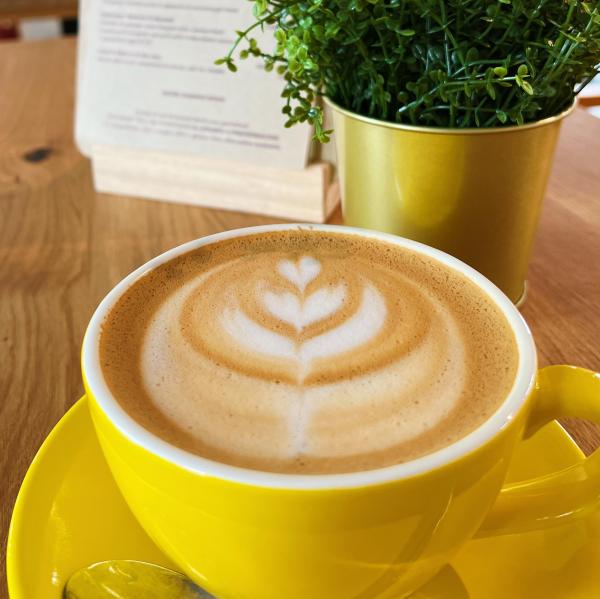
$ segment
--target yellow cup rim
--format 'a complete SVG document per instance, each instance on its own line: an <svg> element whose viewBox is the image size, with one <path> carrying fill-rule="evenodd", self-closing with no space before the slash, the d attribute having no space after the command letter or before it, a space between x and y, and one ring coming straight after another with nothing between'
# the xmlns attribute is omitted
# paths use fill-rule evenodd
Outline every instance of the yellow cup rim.
<svg viewBox="0 0 600 599"><path fill-rule="evenodd" d="M115 427L132 442L159 457L196 474L254 486L298 490L327 490L370 486L412 477L434 470L459 459L489 442L515 418L535 385L537 366L537 360L534 342L529 328L514 304L490 281L477 271L456 258L422 243L381 232L338 225L295 224L265 225L227 231L188 242L159 255L132 272L113 288L102 301L92 316L84 337L81 359L83 377L90 400L95 402ZM196 248L230 238L291 229L337 232L386 241L422 253L464 274L489 296L501 310L511 325L519 350L519 367L513 386L507 397L492 416L475 430L447 447L408 462L373 470L336 474L284 474L259 471L232 466L201 457L173 446L145 429L128 415L111 393L101 371L98 348L98 342L104 318L121 295L137 280L156 267Z"/></svg>
<svg viewBox="0 0 600 599"><path fill-rule="evenodd" d="M449 128L411 125L382 120L370 117L364 116L342 107L328 97L324 96L324 101L328 105L335 111L350 119L384 128L407 132L452 135L477 135L502 134L527 130L545 126L560 121L569 115L575 110L577 103L576 98L570 106L558 114L526 124L497 127L465 128Z"/></svg>

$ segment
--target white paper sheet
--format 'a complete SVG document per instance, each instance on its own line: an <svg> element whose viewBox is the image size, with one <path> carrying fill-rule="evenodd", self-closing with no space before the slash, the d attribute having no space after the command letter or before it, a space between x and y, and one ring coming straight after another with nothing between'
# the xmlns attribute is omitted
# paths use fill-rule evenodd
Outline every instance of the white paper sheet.
<svg viewBox="0 0 600 599"><path fill-rule="evenodd" d="M79 49L76 139L81 150L88 155L93 144L105 144L186 154L198 154L211 158L240 161L278 168L298 169L305 168L311 133L306 125L285 129L280 95L283 85L282 77L264 71L260 59L237 60L239 71L231 74L224 66L214 66L214 61L226 53L235 37L235 31L252 24L251 3L246 0L82 0L80 10L81 27ZM273 47L271 31L252 33L265 47Z"/></svg>

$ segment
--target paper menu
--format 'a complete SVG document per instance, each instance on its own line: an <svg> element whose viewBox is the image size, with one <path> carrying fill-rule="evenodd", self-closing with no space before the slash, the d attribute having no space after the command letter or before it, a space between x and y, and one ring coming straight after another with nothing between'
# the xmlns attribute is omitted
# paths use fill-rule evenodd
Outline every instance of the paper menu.
<svg viewBox="0 0 600 599"><path fill-rule="evenodd" d="M78 68L76 138L81 150L89 155L94 144L118 146L184 154L195 154L218 160L233 160L276 168L300 169L305 167L312 131L305 125L284 129L285 116L281 113L283 80L278 74L265 72L259 59L237 60L239 71L234 74L213 62L228 51L238 29L243 29L253 22L252 3L245 0L82 0L80 11L81 26ZM271 31L251 33L265 47L272 47Z"/></svg>

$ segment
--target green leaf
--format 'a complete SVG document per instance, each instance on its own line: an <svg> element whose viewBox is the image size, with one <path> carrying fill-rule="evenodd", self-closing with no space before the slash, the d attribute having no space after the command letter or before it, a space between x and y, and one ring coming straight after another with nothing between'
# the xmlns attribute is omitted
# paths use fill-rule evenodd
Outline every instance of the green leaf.
<svg viewBox="0 0 600 599"><path fill-rule="evenodd" d="M260 17L267 9L269 3L268 0L254 0L253 13L256 18Z"/></svg>
<svg viewBox="0 0 600 599"><path fill-rule="evenodd" d="M526 77L528 74L528 69L527 65L523 64L520 64L517 70L518 77Z"/></svg>
<svg viewBox="0 0 600 599"><path fill-rule="evenodd" d="M527 94L532 95L534 94L534 90L530 83L526 81L522 81L521 86L522 88Z"/></svg>
<svg viewBox="0 0 600 599"><path fill-rule="evenodd" d="M467 52L466 55L466 62L469 63L478 59L479 55L478 49L474 47L470 47Z"/></svg>
<svg viewBox="0 0 600 599"><path fill-rule="evenodd" d="M498 66L493 69L494 74L498 77L502 78L506 76L508 72L506 68L502 66Z"/></svg>
<svg viewBox="0 0 600 599"><path fill-rule="evenodd" d="M398 34L404 37L411 37L415 35L416 33L417 32L413 29L402 29L397 31Z"/></svg>
<svg viewBox="0 0 600 599"><path fill-rule="evenodd" d="M326 37L331 38L336 36L339 31L341 27L341 23L332 22L328 22L326 25L325 33Z"/></svg>

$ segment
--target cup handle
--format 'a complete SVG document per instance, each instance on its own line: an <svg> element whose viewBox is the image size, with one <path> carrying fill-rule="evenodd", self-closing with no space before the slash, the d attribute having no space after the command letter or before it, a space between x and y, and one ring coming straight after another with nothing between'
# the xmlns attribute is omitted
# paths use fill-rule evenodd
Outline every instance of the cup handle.
<svg viewBox="0 0 600 599"><path fill-rule="evenodd" d="M507 485L503 487L495 503L475 537L485 537L523 532L545 528L559 524L570 518L582 515L596 508L600 497L600 448L593 454L573 466L541 477ZM530 436L542 427L555 419L567 416L581 418L600 423L600 373L571 366L550 366L539 371L535 392L534 405L527 424L525 437Z"/></svg>

